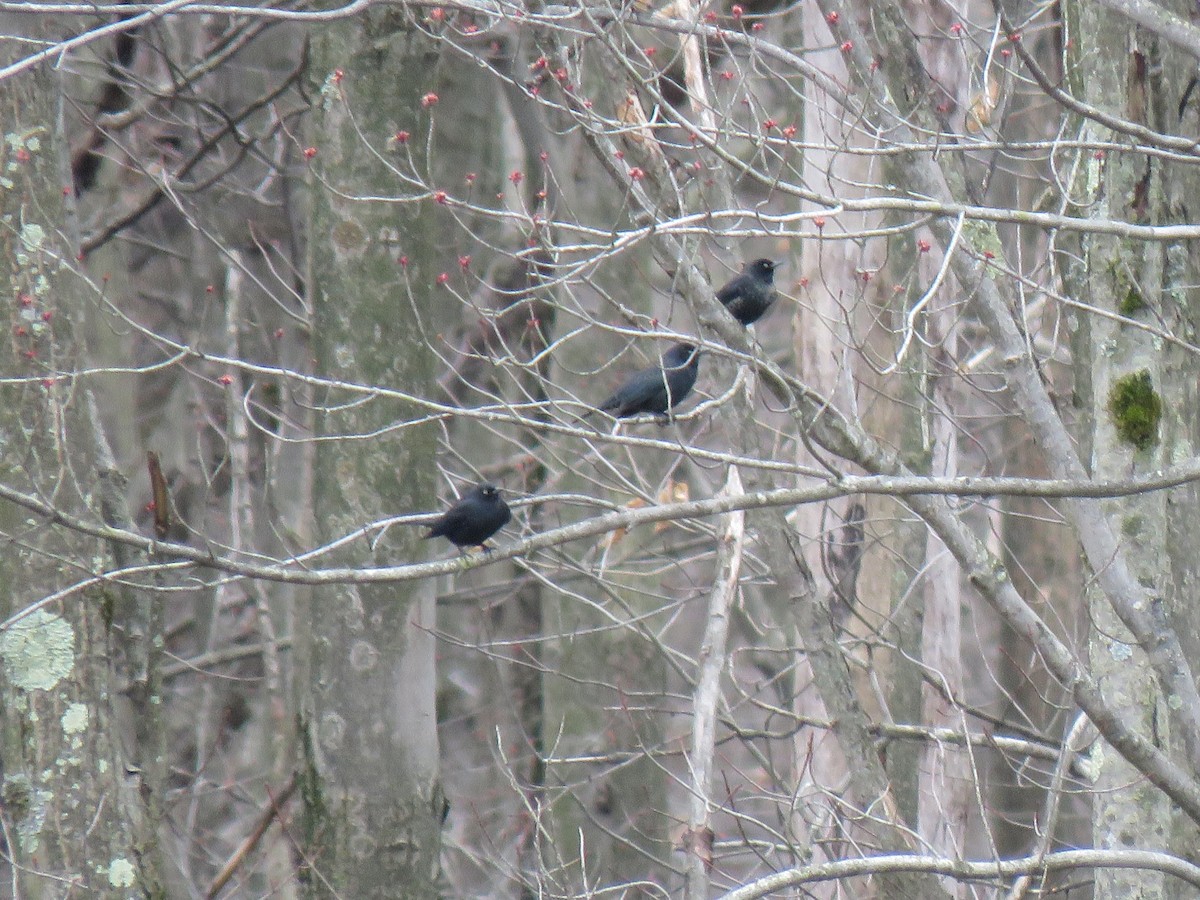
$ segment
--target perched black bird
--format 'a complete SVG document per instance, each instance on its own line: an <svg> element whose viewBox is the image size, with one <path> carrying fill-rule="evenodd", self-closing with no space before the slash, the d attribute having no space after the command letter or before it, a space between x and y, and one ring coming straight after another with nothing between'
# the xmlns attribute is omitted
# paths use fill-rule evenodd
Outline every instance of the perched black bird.
<svg viewBox="0 0 1200 900"><path fill-rule="evenodd" d="M665 417L669 410L686 398L693 388L698 375L699 349L691 343L677 343L663 355L662 366L653 366L637 371L628 378L615 393L593 410L585 414L585 418L598 411L607 413L616 418L630 417L642 413L653 413Z"/></svg>
<svg viewBox="0 0 1200 900"><path fill-rule="evenodd" d="M429 533L424 538L445 537L458 547L478 546L487 551L486 541L510 520L511 512L501 496L498 488L488 483L482 483L473 488L431 525Z"/></svg>
<svg viewBox="0 0 1200 900"><path fill-rule="evenodd" d="M763 258L745 264L741 273L726 284L716 294L717 298L740 323L747 326L755 322L766 313L775 300L777 295L773 284L774 272L777 264L771 260Z"/></svg>

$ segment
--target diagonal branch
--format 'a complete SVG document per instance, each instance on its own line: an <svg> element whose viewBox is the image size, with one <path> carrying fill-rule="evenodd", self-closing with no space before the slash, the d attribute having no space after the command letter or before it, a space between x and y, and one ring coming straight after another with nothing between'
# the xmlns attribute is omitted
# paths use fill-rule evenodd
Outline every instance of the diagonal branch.
<svg viewBox="0 0 1200 900"><path fill-rule="evenodd" d="M1092 0L1097 4L1121 15L1178 48L1200 59L1200 29L1188 21L1160 5L1149 0Z"/></svg>

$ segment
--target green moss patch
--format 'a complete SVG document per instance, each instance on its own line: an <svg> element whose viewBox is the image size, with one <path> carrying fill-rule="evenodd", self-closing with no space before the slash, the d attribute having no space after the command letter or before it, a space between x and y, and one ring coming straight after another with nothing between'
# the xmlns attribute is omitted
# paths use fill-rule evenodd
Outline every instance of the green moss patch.
<svg viewBox="0 0 1200 900"><path fill-rule="evenodd" d="M1108 271L1113 283L1113 292L1116 299L1116 311L1126 317L1132 317L1146 309L1149 305L1138 286L1128 273L1126 264L1118 259L1113 259L1108 266Z"/></svg>
<svg viewBox="0 0 1200 900"><path fill-rule="evenodd" d="M1147 307L1147 305L1140 291L1135 287L1130 285L1118 305L1118 312L1125 317L1132 317Z"/></svg>
<svg viewBox="0 0 1200 900"><path fill-rule="evenodd" d="M1153 386L1149 371L1143 370L1137 373L1127 375L1115 381L1108 395L1108 410L1119 437L1139 450L1147 450L1158 442L1158 430L1162 415L1162 401Z"/></svg>

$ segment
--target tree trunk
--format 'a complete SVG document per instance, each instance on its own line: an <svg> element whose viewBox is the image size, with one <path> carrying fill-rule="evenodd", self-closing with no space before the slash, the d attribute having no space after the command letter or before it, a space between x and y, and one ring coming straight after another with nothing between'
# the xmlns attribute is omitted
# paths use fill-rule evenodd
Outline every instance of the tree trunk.
<svg viewBox="0 0 1200 900"><path fill-rule="evenodd" d="M90 570L104 567L107 554L101 542L53 525L13 505L0 506L0 528L7 547L0 560L0 647L0 770L5 862L12 868L1 878L21 897L162 895L152 820L140 789L150 784L134 761L156 770L159 758L141 758L141 749L154 743L139 729L123 747L115 707L126 689L143 703L156 703L157 684L148 621L134 614L146 607L129 587L79 587ZM60 509L93 520L93 500L105 518L127 524L115 471L86 379L58 377L84 364L81 334L85 308L81 277L68 269L77 255L70 200L61 186L69 181L60 113L61 77L48 63L0 82L0 117L7 133L0 151L0 216L6 265L1 277L10 338L0 344L0 368L8 382L0 390L0 462L8 487L50 500ZM0 17L1 32L45 40L49 32L28 33L31 20ZM10 64L27 46L11 39L2 45L0 64Z"/></svg>
<svg viewBox="0 0 1200 900"><path fill-rule="evenodd" d="M444 803L439 783L435 698L433 582L399 585L342 585L316 589L305 623L306 674L299 679L304 772L306 883L309 896L435 896ZM422 139L405 146L391 139L398 130L420 131L430 116L420 106L437 57L420 37L396 29L392 11L382 11L314 33L311 67L315 108L312 126L313 165L323 183L313 191L308 287L315 314L315 345L318 375L433 397L440 288L435 285L432 200L399 204L359 202L349 198L363 195L394 196L407 188L387 163L423 172ZM411 426L387 444L350 439L417 416L412 406L333 389L316 393L319 442L315 462L314 504L318 543L332 540L386 515L436 508L435 428ZM359 566L410 561L424 552L416 528L396 528L348 543L329 555L326 563Z"/></svg>
<svg viewBox="0 0 1200 900"><path fill-rule="evenodd" d="M1090 411L1093 475L1098 478L1126 478L1154 471L1195 454L1196 357L1140 329L1102 316L1090 316L1084 342L1076 340L1081 365L1090 365ZM1080 98L1102 110L1166 133L1179 129L1179 101L1193 67L1171 62L1179 55L1157 37L1089 4L1071 4L1070 26L1089 36L1088 52L1078 54ZM1083 239L1079 298L1095 308L1156 326L1174 335L1194 337L1196 320L1185 292L1199 273L1186 245L1146 244L1097 235ZM1173 513L1195 499L1193 488L1138 495L1107 501L1104 508L1120 532L1133 575L1151 591L1164 624L1179 622L1181 636L1194 633L1194 596L1179 589L1195 571L1195 528L1172 521ZM1101 591L1089 591L1091 664L1112 704L1160 747L1195 770L1196 760L1184 760L1181 737L1171 727L1173 698L1165 698L1144 653ZM1085 207L1092 217L1161 224L1191 221L1197 184L1192 169L1141 153L1093 154L1083 178L1092 188ZM1162 847L1195 859L1196 825L1185 822L1171 802L1117 754L1106 751L1093 797L1093 840L1096 848ZM1161 874L1107 868L1096 871L1096 898L1168 898L1193 896L1193 890ZM1111 132L1089 121L1082 132L1085 139L1107 140ZM1191 4L1174 4L1185 16Z"/></svg>

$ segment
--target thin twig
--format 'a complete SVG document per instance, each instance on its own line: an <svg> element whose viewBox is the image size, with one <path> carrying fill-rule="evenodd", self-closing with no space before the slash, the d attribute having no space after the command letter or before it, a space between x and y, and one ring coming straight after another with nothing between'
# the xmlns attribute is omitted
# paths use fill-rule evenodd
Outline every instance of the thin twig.
<svg viewBox="0 0 1200 900"><path fill-rule="evenodd" d="M268 788L269 805L261 814L253 830L234 851L212 882L205 895L206 900L212 900L226 885L248 856L262 839L273 820L278 817L282 822L282 808L288 801L294 792L299 782L298 773L293 773L288 782L278 795L272 795Z"/></svg>

